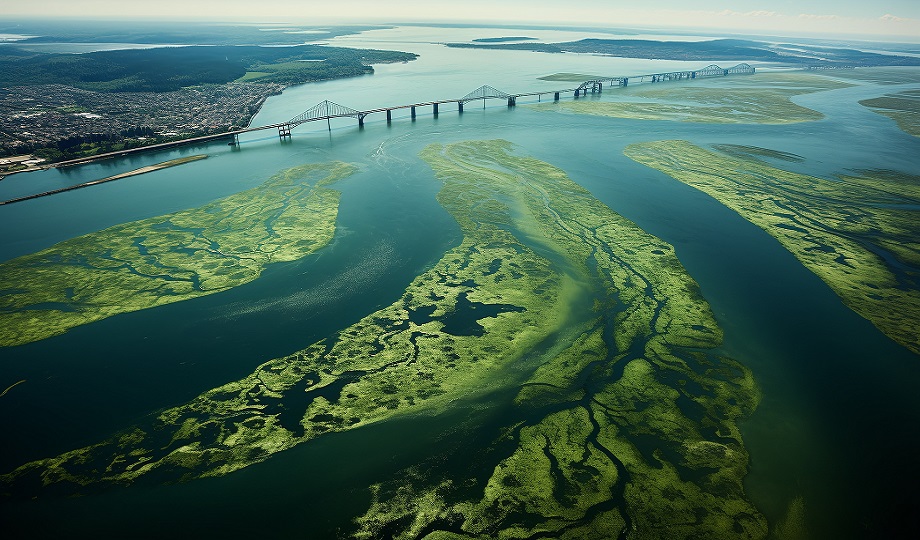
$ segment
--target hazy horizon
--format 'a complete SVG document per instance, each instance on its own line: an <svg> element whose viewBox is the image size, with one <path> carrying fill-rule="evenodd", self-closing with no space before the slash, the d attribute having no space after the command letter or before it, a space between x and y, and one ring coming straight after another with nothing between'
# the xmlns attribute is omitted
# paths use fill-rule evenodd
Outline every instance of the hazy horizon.
<svg viewBox="0 0 920 540"><path fill-rule="evenodd" d="M0 7L0 19L23 18L60 19L65 18L121 20L212 22L251 22L259 24L394 24L405 23L460 24L483 24L513 27L519 25L583 26L611 28L663 29L670 28L683 30L825 37L858 37L874 39L920 41L920 3L912 0L887 0L870 4L850 1L813 0L798 2L779 0L768 2L761 0L696 0L689 9L687 3L673 0L655 0L643 3L644 8L624 7L633 5L599 0L586 0L559 8L557 2L547 0L509 1L496 5L486 0L468 0L462 4L433 1L423 5L405 0L395 0L385 4L368 0L343 0L332 4L285 0L264 0L256 4L237 0L204 0L193 3L176 0L161 0L155 4L106 0L87 0L78 4L65 0L37 0Z"/></svg>

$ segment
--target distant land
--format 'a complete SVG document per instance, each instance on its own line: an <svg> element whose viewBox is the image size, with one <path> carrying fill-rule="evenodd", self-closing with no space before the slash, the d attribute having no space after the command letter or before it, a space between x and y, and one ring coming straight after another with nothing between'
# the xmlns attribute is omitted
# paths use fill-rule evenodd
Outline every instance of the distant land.
<svg viewBox="0 0 920 540"><path fill-rule="evenodd" d="M748 40L722 39L694 42L685 42L621 39L584 39L579 41L558 43L448 43L447 47L519 50L525 50L548 53L588 53L630 58L696 61L728 60L774 62L809 67L836 67L915 66L920 65L920 58L868 52L852 49L803 45L775 44Z"/></svg>
<svg viewBox="0 0 920 540"><path fill-rule="evenodd" d="M234 81L275 83L289 85L329 79L362 75L373 72L372 63L413 61L418 55L401 52L342 48L313 45L286 47L238 46L198 46L116 50L77 54L57 54L37 53L10 46L0 47L0 87L63 84L86 90L106 92L166 92L203 84L222 84Z"/></svg>
<svg viewBox="0 0 920 540"><path fill-rule="evenodd" d="M140 20L121 21L117 20L100 21L86 20L77 21L45 19L37 20L0 20L0 33L30 36L16 42L20 45L27 46L34 44L61 43L111 43L173 45L298 45L361 32L368 30L388 28L388 26L371 26L357 25L321 27L290 24L244 24L236 23L148 22Z"/></svg>
<svg viewBox="0 0 920 540"><path fill-rule="evenodd" d="M498 43L509 42L530 41L534 41L538 38L528 37L515 37L501 37L483 38L473 39L472 41L475 43Z"/></svg>
<svg viewBox="0 0 920 540"><path fill-rule="evenodd" d="M372 64L412 61L418 57L414 53L311 45L281 46L231 45L163 47L101 51L80 54L40 53L7 43L0 50L0 156L27 154L53 162L216 133L246 126L266 98L287 86L316 81L373 74ZM4 167L0 174L24 167Z"/></svg>

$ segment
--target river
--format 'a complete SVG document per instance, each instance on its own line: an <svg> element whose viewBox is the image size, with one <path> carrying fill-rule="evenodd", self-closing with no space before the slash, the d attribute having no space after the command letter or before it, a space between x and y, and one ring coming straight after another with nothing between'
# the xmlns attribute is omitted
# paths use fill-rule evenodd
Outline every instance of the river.
<svg viewBox="0 0 920 540"><path fill-rule="evenodd" d="M843 305L839 298L770 236L709 197L621 155L626 144L656 139L684 139L701 144L745 144L794 153L806 159L794 168L820 177L855 169L887 168L920 175L917 141L856 102L890 92L892 88L867 84L794 98L827 116L819 122L771 126L674 123L553 114L532 110L522 99L514 109L499 101L468 104L462 115L445 105L437 118L422 108L414 122L403 109L387 125L383 114L369 116L362 130L352 118L302 125L283 143L272 131L243 135L237 148L218 143L134 156L66 169L14 175L0 183L1 199L89 181L187 155L208 153L208 159L111 183L0 208L0 260L8 260L105 227L188 208L253 187L280 170L308 162L339 160L357 164L360 172L335 185L342 193L337 232L332 245L300 261L273 265L259 279L223 293L106 319L33 344L0 350L0 387L26 379L0 400L5 430L0 466L4 472L24 463L97 442L157 410L186 402L203 391L245 376L261 363L303 348L397 299L409 283L461 240L458 226L434 199L440 185L417 155L427 143L500 138L510 140L525 153L559 167L608 206L671 245L712 306L726 337L720 351L752 368L764 396L758 409L742 426L751 461L746 487L752 500L770 521L779 521L792 497L803 496L815 537L855 538L876 536L915 511L918 496L901 494L916 477L918 359ZM454 416L460 423L470 412L460 409L444 417L397 420L317 439L228 476L175 485L115 488L87 497L12 504L0 512L9 528L36 522L35 534L53 536L61 524L79 537L94 531L104 537L130 528L145 538L182 530L182 536L262 534L316 538L333 536L368 507L367 488L446 444L439 427ZM592 36L583 33L501 29L402 27L334 38L330 45L403 50L420 54L416 62L375 66L374 75L291 87L266 102L251 125L282 122L326 99L359 110L462 96L484 84L509 92L552 90L569 84L536 79L557 72L627 75L700 68L706 63L446 48L438 43L510 35L559 41ZM738 63L714 58L724 68Z"/></svg>

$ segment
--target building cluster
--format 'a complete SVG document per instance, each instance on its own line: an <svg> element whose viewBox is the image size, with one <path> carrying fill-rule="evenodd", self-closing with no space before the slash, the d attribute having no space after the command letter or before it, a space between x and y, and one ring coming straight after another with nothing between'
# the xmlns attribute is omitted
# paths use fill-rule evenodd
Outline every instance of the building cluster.
<svg viewBox="0 0 920 540"><path fill-rule="evenodd" d="M103 93L83 90L63 85L43 85L0 88L0 155L8 155L93 137L112 139L124 138L167 137L210 134L238 127L245 127L267 97L281 92L283 85L256 83L232 83L223 85L208 85L184 88L177 91L160 93L146 92Z"/></svg>

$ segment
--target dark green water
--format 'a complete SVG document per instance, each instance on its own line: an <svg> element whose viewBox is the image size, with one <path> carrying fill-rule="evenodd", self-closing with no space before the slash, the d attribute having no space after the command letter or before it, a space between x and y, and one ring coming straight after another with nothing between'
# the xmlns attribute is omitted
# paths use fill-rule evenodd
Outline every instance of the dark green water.
<svg viewBox="0 0 920 540"><path fill-rule="evenodd" d="M184 403L201 392L247 375L262 362L303 348L397 299L412 279L460 241L459 228L434 199L440 186L417 153L428 143L499 138L510 140L524 153L556 165L617 212L676 247L679 258L701 287L726 333L722 351L752 368L764 394L760 408L742 425L752 464L747 484L751 498L771 521L781 517L791 497L804 496L809 524L817 539L887 537L917 524L920 499L911 486L920 475L914 456L920 445L920 411L915 390L920 359L887 338L841 303L838 297L768 235L703 194L623 157L622 148L633 142L677 137L702 144L744 144L795 153L806 161L782 166L816 175L880 166L920 175L919 141L899 131L894 123L859 106L857 100L892 92L892 87L862 86L796 98L828 116L824 121L786 126L732 126L630 121L538 112L524 107L469 107L462 116L444 109L437 119L424 112L415 123L398 116L390 127L377 119L360 132L349 120L334 124L331 134L307 124L285 145L269 134L246 138L238 151L219 144L146 155L67 170L15 176L0 183L3 198L91 180L184 155L208 153L208 160L0 209L0 259L6 260L106 226L195 206L255 186L279 170L299 164L335 159L358 164L361 172L333 186L343 192L335 243L304 260L272 266L256 281L224 293L107 319L41 342L0 351L0 388L25 378L0 401L4 429L0 468L4 473L26 462L94 443L159 410ZM228 476L176 485L143 482L129 488L111 488L82 498L5 502L0 510L5 529L20 537L112 537L215 536L336 537L366 510L370 497L367 487L432 456L448 455L449 469L474 470L489 461L477 457L510 415L495 395L433 417L406 418L319 438ZM656 71L662 63L591 57L551 56L507 51L487 53L418 44L397 43L391 47L422 53L418 63L379 67L375 76L292 88L267 103L255 124L285 120L326 98L357 108L462 95L483 83L510 90L550 87L534 78L558 71L622 74Z"/></svg>

